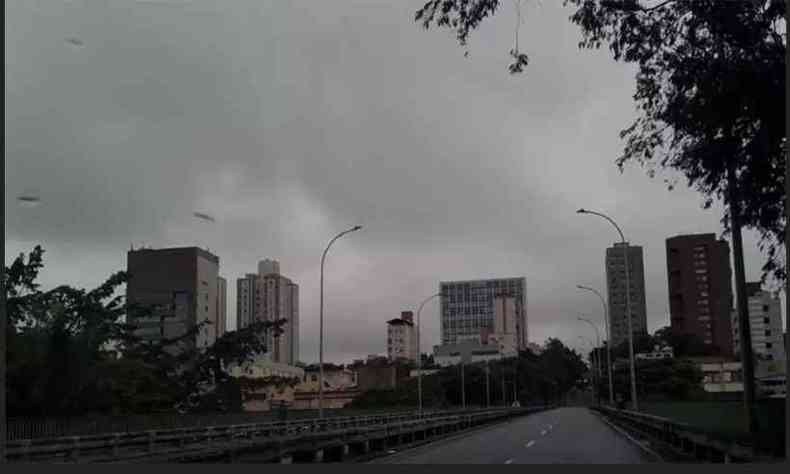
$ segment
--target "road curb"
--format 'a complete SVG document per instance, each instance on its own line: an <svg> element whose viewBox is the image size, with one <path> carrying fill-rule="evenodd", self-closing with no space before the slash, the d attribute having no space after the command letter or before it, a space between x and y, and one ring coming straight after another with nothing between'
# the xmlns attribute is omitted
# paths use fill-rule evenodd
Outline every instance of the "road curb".
<svg viewBox="0 0 790 474"><path fill-rule="evenodd" d="M599 413L595 412L597 416L611 428L623 436L638 447L645 453L653 458L660 463L665 463L666 461L663 457L640 441L632 436L624 429L618 426Z"/></svg>

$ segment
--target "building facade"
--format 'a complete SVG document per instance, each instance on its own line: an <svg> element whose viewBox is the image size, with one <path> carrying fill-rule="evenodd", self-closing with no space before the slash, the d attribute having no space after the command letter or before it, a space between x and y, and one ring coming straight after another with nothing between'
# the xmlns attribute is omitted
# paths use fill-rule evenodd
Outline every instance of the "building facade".
<svg viewBox="0 0 790 474"><path fill-rule="evenodd" d="M626 316L626 306L625 263L623 243L616 243L613 247L607 248L605 260L610 324L613 346L617 345L628 340L628 320ZM628 275L630 287L630 305L632 325L632 330L635 336L647 333L645 287L643 257L642 247L628 245Z"/></svg>
<svg viewBox="0 0 790 474"><path fill-rule="evenodd" d="M416 362L418 355L417 339L416 328L413 321L413 314L411 311L401 312L401 317L387 321L387 356L390 361L400 359L404 359Z"/></svg>
<svg viewBox="0 0 790 474"><path fill-rule="evenodd" d="M267 342L268 358L274 362L292 365L298 363L299 353L299 288L297 284L279 273L279 263L273 260L266 259L258 263L258 274L248 274L237 280L237 328L243 328L255 321L270 321L285 320L282 334L278 335L270 334Z"/></svg>
<svg viewBox="0 0 790 474"><path fill-rule="evenodd" d="M237 279L237 303L236 328L239 329L246 327L252 323L255 319L256 300L258 291L256 282L257 280L257 274L247 274L242 278Z"/></svg>
<svg viewBox="0 0 790 474"><path fill-rule="evenodd" d="M243 407L245 411L270 411L274 405L283 404L287 406L294 406L296 387L304 378L304 370L298 367L277 363L264 359L259 358L242 365L235 365L229 368L228 373L233 377L237 378L244 377L252 379L264 380L276 377L283 379L292 379L294 383L273 383L242 394Z"/></svg>
<svg viewBox="0 0 790 474"><path fill-rule="evenodd" d="M486 342L488 335L495 332L495 300L498 296L511 298L514 305L513 318L517 347L521 349L526 347L528 339L527 324L527 299L526 277L464 281L449 281L440 283L441 345L450 345L465 342Z"/></svg>
<svg viewBox="0 0 790 474"><path fill-rule="evenodd" d="M217 281L217 338L222 337L227 330L227 282L225 278L218 276Z"/></svg>
<svg viewBox="0 0 790 474"><path fill-rule="evenodd" d="M766 368L764 372L785 373L786 357L784 343L781 309L781 301L778 295L762 290L760 282L751 282L747 284L748 307L752 350L757 357L766 363L760 364ZM740 355L740 337L737 312L733 312L733 336L735 353ZM776 367L772 370L768 369L771 365Z"/></svg>
<svg viewBox="0 0 790 474"><path fill-rule="evenodd" d="M497 346L500 353L506 357L512 357L517 355L518 351L518 339L516 329L516 305L515 298L511 296L502 295L494 297L494 327L493 332L488 337L487 344Z"/></svg>
<svg viewBox="0 0 790 474"><path fill-rule="evenodd" d="M672 334L697 336L714 354L725 356L733 356L733 334L731 318L733 302L729 245L725 240L716 240L715 233L674 236L666 240L666 251L669 303Z"/></svg>
<svg viewBox="0 0 790 474"><path fill-rule="evenodd" d="M206 320L209 324L204 325L193 340L185 341L178 347L172 347L173 352L195 348L203 349L214 343L218 336L218 282L219 258L205 250L195 247L155 249L145 248L129 251L127 255L127 272L129 276L126 291L127 303L147 309L142 313L131 312L127 320L138 327L137 334L146 340L155 341L179 337Z"/></svg>
<svg viewBox="0 0 790 474"><path fill-rule="evenodd" d="M462 364L469 364L501 359L503 356L495 346L472 341L462 342L463 343L435 346L434 349L434 360L435 364L441 367L447 367Z"/></svg>

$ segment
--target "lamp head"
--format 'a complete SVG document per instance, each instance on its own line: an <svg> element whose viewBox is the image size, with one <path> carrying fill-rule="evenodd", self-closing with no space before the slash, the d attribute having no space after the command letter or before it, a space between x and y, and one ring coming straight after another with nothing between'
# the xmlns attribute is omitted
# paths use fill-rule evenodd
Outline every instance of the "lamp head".
<svg viewBox="0 0 790 474"><path fill-rule="evenodd" d="M576 211L576 212L580 214L587 213L587 211L583 208L581 208Z"/></svg>
<svg viewBox="0 0 790 474"><path fill-rule="evenodd" d="M352 231L356 231L362 229L362 226L358 225L356 226L351 229Z"/></svg>

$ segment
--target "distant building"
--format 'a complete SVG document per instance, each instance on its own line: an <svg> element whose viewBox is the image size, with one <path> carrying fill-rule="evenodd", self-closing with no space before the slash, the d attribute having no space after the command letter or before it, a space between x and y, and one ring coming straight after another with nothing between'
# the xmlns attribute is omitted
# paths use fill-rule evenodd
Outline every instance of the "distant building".
<svg viewBox="0 0 790 474"><path fill-rule="evenodd" d="M636 353L634 357L641 360L653 360L672 359L674 355L673 347L667 346L662 347L658 345L654 347L653 351L645 353Z"/></svg>
<svg viewBox="0 0 790 474"><path fill-rule="evenodd" d="M781 309L781 301L778 295L762 290L759 282L747 283L748 307L752 349L757 358L763 361L765 375L786 373L786 354L784 344ZM740 354L740 337L737 313L733 311L733 337L736 354Z"/></svg>
<svg viewBox="0 0 790 474"><path fill-rule="evenodd" d="M415 378L419 376L421 372L423 377L424 377L436 374L441 370L438 369L412 369L414 370L410 370L409 375L410 378Z"/></svg>
<svg viewBox="0 0 790 474"><path fill-rule="evenodd" d="M218 276L217 281L217 338L222 337L227 330L227 282L224 277Z"/></svg>
<svg viewBox="0 0 790 474"><path fill-rule="evenodd" d="M452 345L465 342L487 342L488 335L495 332L495 297L509 297L514 305L507 317L513 318L517 349L525 348L528 340L527 321L526 278L520 278L510 278L464 281L446 281L440 283L441 345Z"/></svg>
<svg viewBox="0 0 790 474"><path fill-rule="evenodd" d="M418 354L416 329L413 322L413 313L409 311L401 312L401 317L387 321L387 352L389 360L405 359L407 360L416 361Z"/></svg>
<svg viewBox="0 0 790 474"><path fill-rule="evenodd" d="M614 246L606 249L606 271L609 311L610 325L612 336L612 344L616 346L628 340L628 320L626 316L626 306L625 263L623 247L624 243L616 243ZM630 287L630 309L632 317L632 331L636 337L647 333L644 269L642 247L628 245L628 276Z"/></svg>
<svg viewBox="0 0 790 474"><path fill-rule="evenodd" d="M126 291L126 297L129 304L142 306L151 310L148 314L129 314L128 322L138 326L137 334L146 340L153 341L181 336L203 322L207 322L193 340L185 341L180 348L172 348L173 352L196 347L202 349L214 343L218 336L218 280L219 258L207 251L196 247L172 248L130 250L127 255L127 271L129 275Z"/></svg>
<svg viewBox="0 0 790 474"><path fill-rule="evenodd" d="M239 329L249 326L252 322L256 320L255 314L256 308L256 298L260 299L257 287L257 274L251 273L241 278L237 279L237 311L236 328Z"/></svg>
<svg viewBox="0 0 790 474"><path fill-rule="evenodd" d="M703 379L702 384L705 391L711 393L732 393L743 392L743 379L742 366L740 362L729 361L724 359L718 360L703 360L698 361L697 365L703 374Z"/></svg>
<svg viewBox="0 0 790 474"><path fill-rule="evenodd" d="M714 354L725 356L733 356L733 343L731 317L733 302L729 246L726 241L716 239L715 234L702 234L682 235L666 239L666 253L671 325L673 334L697 336Z"/></svg>
<svg viewBox="0 0 790 474"><path fill-rule="evenodd" d="M500 360L502 356L497 347L490 345L485 345L478 342L471 341L457 344L434 346L434 359L437 366L444 367L453 366L461 363L468 364L483 362L490 360Z"/></svg>
<svg viewBox="0 0 790 474"><path fill-rule="evenodd" d="M358 384L356 372L350 369L337 367L331 368L325 365L323 373L324 381L324 391L331 390L340 390L353 388L356 389ZM319 366L316 364L304 368L304 374L301 381L296 387L297 391L304 392L319 392L319 381L320 375Z"/></svg>
<svg viewBox="0 0 790 474"><path fill-rule="evenodd" d="M270 379L274 377L294 380L295 384L272 383L244 395L242 402L245 411L270 411L273 404L282 404L293 407L295 398L296 385L304 379L304 369L260 358L240 366L233 366L227 371L230 375L237 378L244 377L252 379Z"/></svg>
<svg viewBox="0 0 790 474"><path fill-rule="evenodd" d="M299 353L299 286L279 273L280 267L278 261L266 259L258 263L258 274L248 274L237 280L237 328L242 328L250 325L254 321L269 321L286 320L282 328L284 333L278 336L271 333L267 341L268 357L275 362L293 365L298 361Z"/></svg>

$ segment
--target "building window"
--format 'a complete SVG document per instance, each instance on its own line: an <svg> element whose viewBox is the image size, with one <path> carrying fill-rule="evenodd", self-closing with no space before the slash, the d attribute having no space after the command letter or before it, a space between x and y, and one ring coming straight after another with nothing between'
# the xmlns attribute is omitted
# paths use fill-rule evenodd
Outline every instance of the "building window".
<svg viewBox="0 0 790 474"><path fill-rule="evenodd" d="M770 342L766 342L765 345L766 349L771 349L772 347L772 343Z"/></svg>
<svg viewBox="0 0 790 474"><path fill-rule="evenodd" d="M768 317L764 317L763 320L763 321L765 324L769 324L770 323L770 319Z"/></svg>
<svg viewBox="0 0 790 474"><path fill-rule="evenodd" d="M771 336L771 331L769 330L765 330L765 336Z"/></svg>
<svg viewBox="0 0 790 474"><path fill-rule="evenodd" d="M767 305L763 305L763 312L766 312L766 314L769 310L769 306Z"/></svg>

